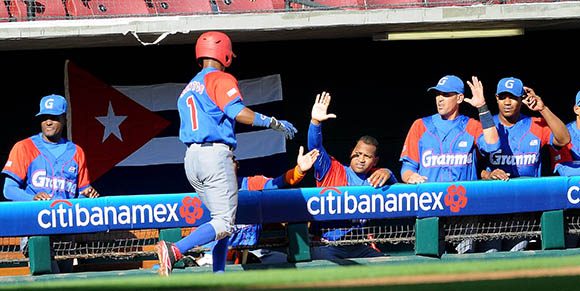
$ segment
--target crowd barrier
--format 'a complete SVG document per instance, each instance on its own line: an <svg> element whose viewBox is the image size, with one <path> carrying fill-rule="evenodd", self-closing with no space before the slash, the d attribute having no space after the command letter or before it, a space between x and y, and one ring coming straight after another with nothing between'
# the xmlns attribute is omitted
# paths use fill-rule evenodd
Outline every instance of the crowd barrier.
<svg viewBox="0 0 580 291"><path fill-rule="evenodd" d="M519 178L506 181L472 181L441 183L427 183L415 185L398 184L377 188L364 186L288 189L284 190L240 191L237 223L288 223L288 261L302 261L310 259L310 246L307 223L313 221L415 218L415 253L419 255L441 256L442 252L441 218L453 217L541 212L542 249L564 248L564 237L567 231L564 212L580 209L580 177L545 177L541 178ZM31 237L30 261L42 266L30 270L34 273L46 272L44 261L50 254L48 236L78 234L95 234L117 231L132 231L146 229L160 229L159 238L176 241L182 237L182 229L188 229L209 221L209 214L196 193L118 196L83 199L25 202L0 202L0 237Z"/></svg>

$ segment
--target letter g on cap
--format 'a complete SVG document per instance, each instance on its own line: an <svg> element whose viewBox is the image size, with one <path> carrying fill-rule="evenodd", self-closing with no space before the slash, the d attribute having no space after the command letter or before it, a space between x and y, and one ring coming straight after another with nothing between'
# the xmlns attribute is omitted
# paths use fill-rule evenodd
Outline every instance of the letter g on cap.
<svg viewBox="0 0 580 291"><path fill-rule="evenodd" d="M54 105L54 98L50 98L45 101L44 106L47 109L53 109Z"/></svg>
<svg viewBox="0 0 580 291"><path fill-rule="evenodd" d="M509 79L511 80L507 80L504 85L505 85L506 88L512 89L514 86L514 82L516 81Z"/></svg>

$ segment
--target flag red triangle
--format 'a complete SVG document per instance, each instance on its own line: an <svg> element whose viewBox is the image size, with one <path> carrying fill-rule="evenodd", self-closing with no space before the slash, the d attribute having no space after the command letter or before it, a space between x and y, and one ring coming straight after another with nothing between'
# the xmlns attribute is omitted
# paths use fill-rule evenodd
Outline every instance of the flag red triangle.
<svg viewBox="0 0 580 291"><path fill-rule="evenodd" d="M65 82L66 96L69 101L70 107L68 119L68 137L85 151L86 158L91 180L94 181L112 168L157 135L171 123L168 121L134 101L109 85L103 82L71 62L67 60L65 64ZM117 128L106 129L103 123L97 117L101 119L111 116L111 107L114 112Z"/></svg>

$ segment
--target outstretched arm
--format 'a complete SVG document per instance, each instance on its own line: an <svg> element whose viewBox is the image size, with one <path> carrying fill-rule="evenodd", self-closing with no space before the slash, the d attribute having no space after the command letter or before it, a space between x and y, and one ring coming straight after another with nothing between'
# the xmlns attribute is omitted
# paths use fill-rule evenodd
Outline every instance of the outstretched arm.
<svg viewBox="0 0 580 291"><path fill-rule="evenodd" d="M304 155L304 147L300 146L298 155L297 160L297 164L294 168L287 171L285 175L285 180L287 185L292 186L298 184L304 177L306 173L311 169L319 155L318 149L314 149Z"/></svg>
<svg viewBox="0 0 580 291"><path fill-rule="evenodd" d="M293 186L300 183L306 174L306 172L310 170L314 164L319 154L319 150L314 149L304 155L304 147L300 145L296 166L288 170L282 175L266 183L265 189L274 189L285 188L289 186Z"/></svg>
<svg viewBox="0 0 580 291"><path fill-rule="evenodd" d="M278 120L274 117L269 117L265 115L255 112L247 107L244 107L238 114L236 117L236 121L244 124L261 127L270 128L283 133L287 139L293 139L297 131L293 124L287 121L283 120Z"/></svg>
<svg viewBox="0 0 580 291"><path fill-rule="evenodd" d="M317 180L325 176L331 164L331 158L324 148L322 134L322 122L330 118L336 118L336 114L328 114L327 110L330 103L331 97L329 93L324 91L320 94L317 94L311 112L311 122L308 131L308 150L317 149L319 152L319 156L315 166L315 175Z"/></svg>

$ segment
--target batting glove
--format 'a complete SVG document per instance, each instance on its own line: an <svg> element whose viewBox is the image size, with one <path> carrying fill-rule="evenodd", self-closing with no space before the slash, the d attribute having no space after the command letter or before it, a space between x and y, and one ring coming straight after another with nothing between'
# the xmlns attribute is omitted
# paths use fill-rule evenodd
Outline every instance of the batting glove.
<svg viewBox="0 0 580 291"><path fill-rule="evenodd" d="M280 121L273 117L271 117L271 119L269 127L277 131L279 131L283 133L287 139L293 139L295 134L297 131L293 125L289 122L284 120L280 120Z"/></svg>

